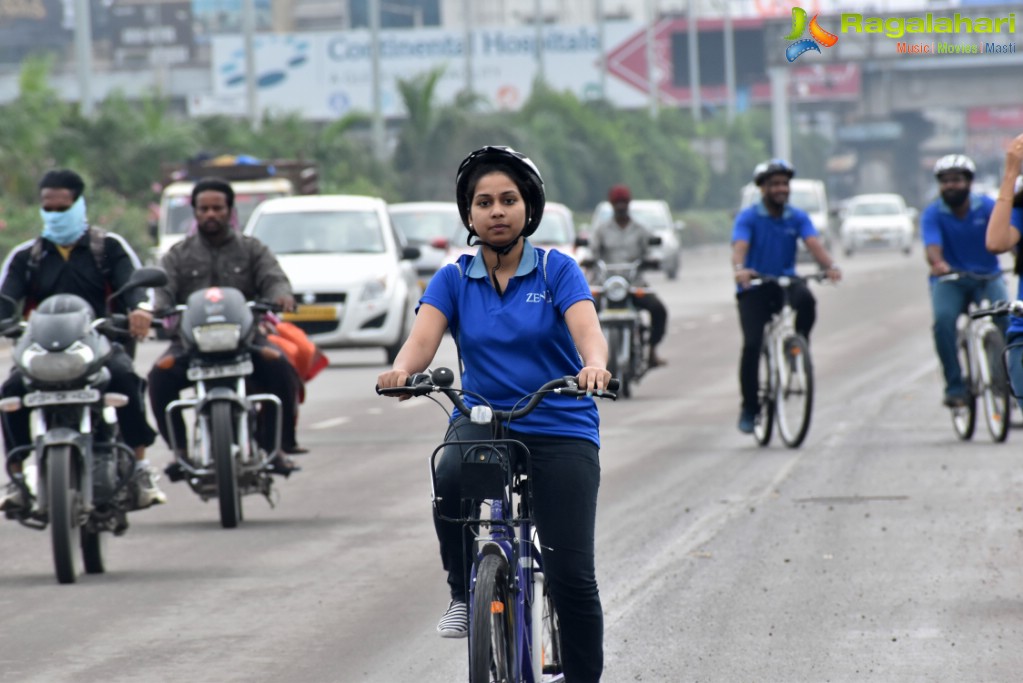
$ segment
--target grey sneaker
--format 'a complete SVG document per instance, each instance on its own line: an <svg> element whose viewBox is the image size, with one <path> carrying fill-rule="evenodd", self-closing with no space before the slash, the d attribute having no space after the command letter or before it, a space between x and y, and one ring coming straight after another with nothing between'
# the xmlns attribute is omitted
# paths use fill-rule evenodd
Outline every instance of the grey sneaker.
<svg viewBox="0 0 1023 683"><path fill-rule="evenodd" d="M144 509L157 504L163 504L167 502L167 498L164 492L157 486L156 480L160 477L153 468L144 466L137 468L134 476L137 492L136 509Z"/></svg>
<svg viewBox="0 0 1023 683"><path fill-rule="evenodd" d="M467 604L463 601L453 599L436 627L439 634L445 638L463 638L468 636L468 611Z"/></svg>
<svg viewBox="0 0 1023 683"><path fill-rule="evenodd" d="M5 492L2 498L0 498L0 511L11 511L23 509L25 505L25 500L23 490L13 482L9 482L6 486Z"/></svg>

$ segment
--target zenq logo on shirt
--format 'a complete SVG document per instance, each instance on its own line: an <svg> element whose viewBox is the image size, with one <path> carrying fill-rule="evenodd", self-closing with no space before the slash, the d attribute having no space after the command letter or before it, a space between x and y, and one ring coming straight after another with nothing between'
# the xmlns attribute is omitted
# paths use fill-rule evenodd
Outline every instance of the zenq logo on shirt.
<svg viewBox="0 0 1023 683"><path fill-rule="evenodd" d="M550 297L549 292L526 292L526 303L539 303L550 302Z"/></svg>

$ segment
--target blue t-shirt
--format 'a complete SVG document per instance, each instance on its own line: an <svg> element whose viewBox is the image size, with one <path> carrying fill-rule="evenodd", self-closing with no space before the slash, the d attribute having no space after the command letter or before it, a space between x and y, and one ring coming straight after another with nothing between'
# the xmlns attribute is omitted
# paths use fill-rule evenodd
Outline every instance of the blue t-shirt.
<svg viewBox="0 0 1023 683"><path fill-rule="evenodd" d="M941 246L944 259L954 271L982 274L995 274L1001 272L998 257L987 250L985 243L987 226L995 201L986 195L972 194L970 198L970 210L962 220L953 213L940 197L926 208L921 218L921 230L924 246Z"/></svg>
<svg viewBox="0 0 1023 683"><path fill-rule="evenodd" d="M744 266L760 274L774 276L795 275L795 269L798 240L819 235L805 210L786 204L780 217L771 216L762 200L740 212L736 217L733 228L732 242L745 241L750 243Z"/></svg>
<svg viewBox="0 0 1023 683"><path fill-rule="evenodd" d="M1012 228L1018 233L1023 233L1023 209L1019 208L1012 209L1010 223ZM1023 319L1015 316L1009 316L1009 323L1006 334L1023 332ZM1023 299L1023 277L1020 277L1018 284L1016 298ZM1016 250L1023 248L1023 244L1017 244ZM1017 258L1023 258L1017 251Z"/></svg>
<svg viewBox="0 0 1023 683"><path fill-rule="evenodd" d="M501 297L490 283L482 254L462 255L455 264L444 267L432 277L420 303L433 305L445 316L463 361L462 387L467 393L464 397L470 407L480 403L471 393L483 396L497 410L509 410L525 396L550 380L580 373L582 363L564 318L565 312L576 302L593 299L583 273L574 260L556 250L549 251L544 282L544 252L525 241L521 263ZM599 417L594 398L579 399L550 394L529 415L512 422L511 428L522 433L584 438L599 446Z"/></svg>

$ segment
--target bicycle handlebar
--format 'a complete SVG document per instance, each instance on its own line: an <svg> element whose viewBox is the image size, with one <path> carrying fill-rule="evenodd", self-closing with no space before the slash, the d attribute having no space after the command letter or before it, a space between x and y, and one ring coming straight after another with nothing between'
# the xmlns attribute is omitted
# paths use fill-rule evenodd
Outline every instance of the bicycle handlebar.
<svg viewBox="0 0 1023 683"><path fill-rule="evenodd" d="M466 405L462 397L462 391L451 386L454 380L454 374L450 369L441 367L431 372L412 374L404 386L383 388L377 386L375 390L378 395L391 396L423 396L433 393L443 393L463 415L470 416L474 410ZM587 396L589 392L579 388L576 377L566 376L548 382L529 395L529 400L524 407L509 411L491 409L492 421L505 422L521 418L534 410L547 393L554 393L578 398ZM619 387L619 380L612 377L607 388L601 393L592 395L601 398L616 400Z"/></svg>
<svg viewBox="0 0 1023 683"><path fill-rule="evenodd" d="M1015 301L1001 301L996 303L989 308L977 309L969 313L971 319L975 319L992 316L1010 315L1018 317L1023 317L1023 300L1017 300Z"/></svg>
<svg viewBox="0 0 1023 683"><path fill-rule="evenodd" d="M750 280L750 286L772 283L776 283L783 287L789 286L793 282L798 281L802 282L811 281L823 282L829 278L824 270L820 272L807 275L786 275L780 276L762 275L758 275Z"/></svg>
<svg viewBox="0 0 1023 683"><path fill-rule="evenodd" d="M1002 278L1002 273L976 273L965 271L955 271L939 276L935 279L939 282L955 281L961 279L970 279L982 281L992 281Z"/></svg>

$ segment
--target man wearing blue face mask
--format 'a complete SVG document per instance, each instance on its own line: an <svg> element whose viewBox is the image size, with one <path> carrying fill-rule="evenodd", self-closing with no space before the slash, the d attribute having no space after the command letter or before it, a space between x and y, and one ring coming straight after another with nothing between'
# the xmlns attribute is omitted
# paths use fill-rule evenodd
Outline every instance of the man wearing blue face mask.
<svg viewBox="0 0 1023 683"><path fill-rule="evenodd" d="M9 298L0 299L0 319L10 319L17 311L13 301L23 305L23 316L47 298L57 294L75 294L90 304L97 318L106 316L106 297L126 283L138 265L137 257L121 237L88 225L84 195L85 183L79 175L68 169L47 172L40 183L40 213L43 225L41 237L26 242L12 249L0 271L0 293ZM144 382L134 371L130 357L119 343L113 343L114 351L107 366L112 377L107 390L129 396L127 405L117 409L119 423L125 441L136 453L137 508L144 508L167 500L155 482L157 476L145 457L145 448L154 442L156 434L146 420L144 397ZM152 319L145 289L135 288L124 293L118 302L128 313L130 332L135 339L142 339L148 333ZM3 415L3 434L7 451L31 443L28 410L22 409ZM0 389L1 397L22 396L27 392L20 372L15 368ZM24 507L23 488L11 482L0 502L0 511ZM15 477L21 476L21 463L12 463L11 470Z"/></svg>

